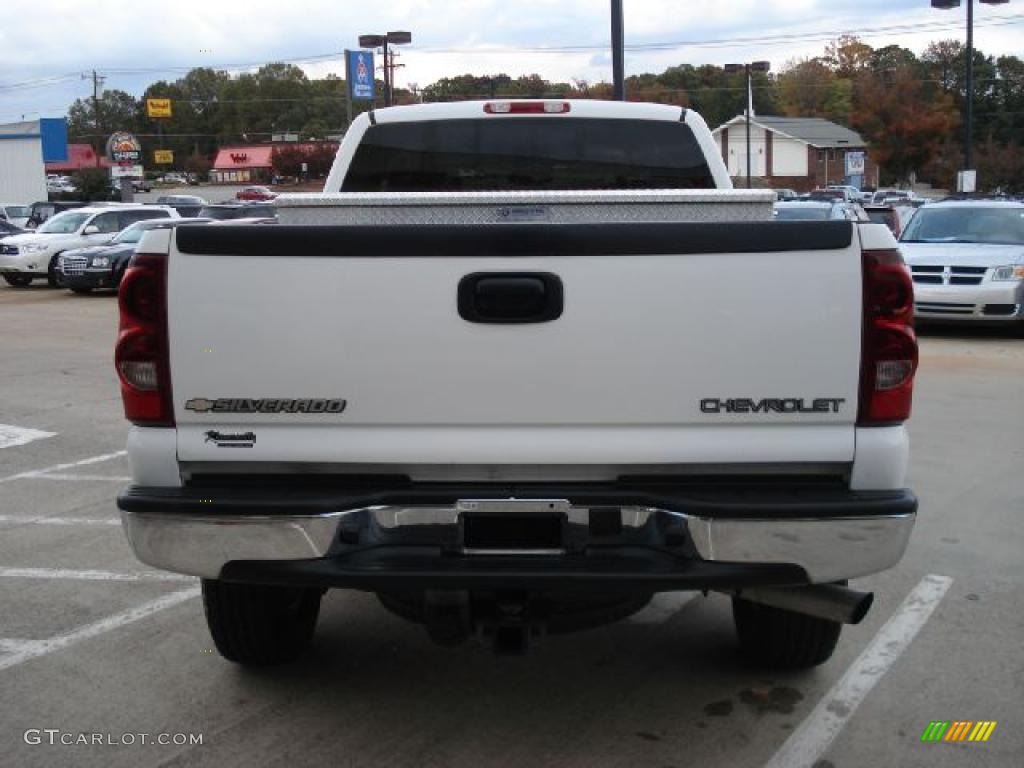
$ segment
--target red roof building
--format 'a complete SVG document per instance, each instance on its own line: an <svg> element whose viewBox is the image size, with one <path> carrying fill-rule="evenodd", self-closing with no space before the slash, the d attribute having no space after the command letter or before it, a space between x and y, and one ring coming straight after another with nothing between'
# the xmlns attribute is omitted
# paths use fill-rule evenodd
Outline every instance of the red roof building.
<svg viewBox="0 0 1024 768"><path fill-rule="evenodd" d="M68 157L66 161L45 163L46 173L71 173L86 168L97 167L96 153L91 145L71 143L67 145L68 151ZM107 157L100 156L99 167L109 168L111 164Z"/></svg>
<svg viewBox="0 0 1024 768"><path fill-rule="evenodd" d="M250 183L269 180L273 177L272 162L274 148L294 148L308 153L322 146L330 146L333 150L337 148L337 142L316 142L281 142L270 144L227 146L219 149L210 174L210 181L217 183Z"/></svg>
<svg viewBox="0 0 1024 768"><path fill-rule="evenodd" d="M229 146L219 149L210 174L211 181L226 183L246 183L268 179L272 172L272 161L273 145L247 145L245 146Z"/></svg>

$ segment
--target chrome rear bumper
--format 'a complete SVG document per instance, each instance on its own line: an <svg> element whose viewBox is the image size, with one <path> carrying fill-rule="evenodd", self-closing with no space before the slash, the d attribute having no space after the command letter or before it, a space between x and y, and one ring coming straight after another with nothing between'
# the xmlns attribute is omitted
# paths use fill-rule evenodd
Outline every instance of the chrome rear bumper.
<svg viewBox="0 0 1024 768"><path fill-rule="evenodd" d="M471 500L449 504L413 506L386 505L311 514L202 514L122 510L122 520L129 541L139 560L157 568L208 578L220 578L225 565L236 561L282 563L371 551L344 545L346 527L367 526L387 536L396 532L455 527ZM673 553L657 545L650 550L678 561L685 569L686 559L708 563L799 566L809 583L823 583L867 575L896 565L905 550L915 519L916 511L861 516L760 518L715 518L644 506L621 506L622 530L638 532L656 521L661 530L667 526L686 534L676 539ZM569 523L587 526L590 516L590 508L557 500ZM495 557L491 555L464 554L467 560ZM615 546L600 551L615 554Z"/></svg>

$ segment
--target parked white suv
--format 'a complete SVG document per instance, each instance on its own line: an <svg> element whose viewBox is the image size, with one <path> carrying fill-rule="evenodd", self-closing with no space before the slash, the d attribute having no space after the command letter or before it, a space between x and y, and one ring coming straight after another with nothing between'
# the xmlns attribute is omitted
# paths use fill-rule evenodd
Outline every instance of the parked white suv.
<svg viewBox="0 0 1024 768"><path fill-rule="evenodd" d="M151 206L127 205L85 207L63 212L49 219L34 232L6 237L0 243L0 274L8 284L18 287L28 286L35 278L46 277L52 287L58 286L56 266L59 255L67 250L105 243L124 228L138 221L156 218L180 218L175 210L165 206Z"/></svg>

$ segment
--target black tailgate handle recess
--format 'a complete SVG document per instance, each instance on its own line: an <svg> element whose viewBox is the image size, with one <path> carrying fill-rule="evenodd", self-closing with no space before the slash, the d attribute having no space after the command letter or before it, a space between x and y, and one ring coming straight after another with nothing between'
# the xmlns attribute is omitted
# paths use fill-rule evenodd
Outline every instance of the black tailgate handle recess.
<svg viewBox="0 0 1024 768"><path fill-rule="evenodd" d="M479 272L466 275L460 280L458 288L458 310L461 317L467 321L476 323L509 324L540 323L557 319L563 313L563 286L560 278L556 274L539 272Z"/></svg>

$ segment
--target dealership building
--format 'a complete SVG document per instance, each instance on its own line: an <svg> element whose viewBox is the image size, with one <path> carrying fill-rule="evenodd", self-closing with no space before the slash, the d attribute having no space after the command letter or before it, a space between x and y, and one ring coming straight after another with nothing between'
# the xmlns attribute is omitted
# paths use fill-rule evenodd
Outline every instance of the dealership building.
<svg viewBox="0 0 1024 768"><path fill-rule="evenodd" d="M878 168L869 155L866 143L857 132L827 119L756 115L750 119L750 177L763 179L772 187L806 191L832 184L851 184L859 188L878 185ZM741 114L715 129L712 133L731 177L745 178L747 174L747 125L745 115Z"/></svg>
<svg viewBox="0 0 1024 768"><path fill-rule="evenodd" d="M67 128L65 118L45 118L39 120L0 124L0 202L24 204L47 199L45 162L62 161L67 159Z"/></svg>

